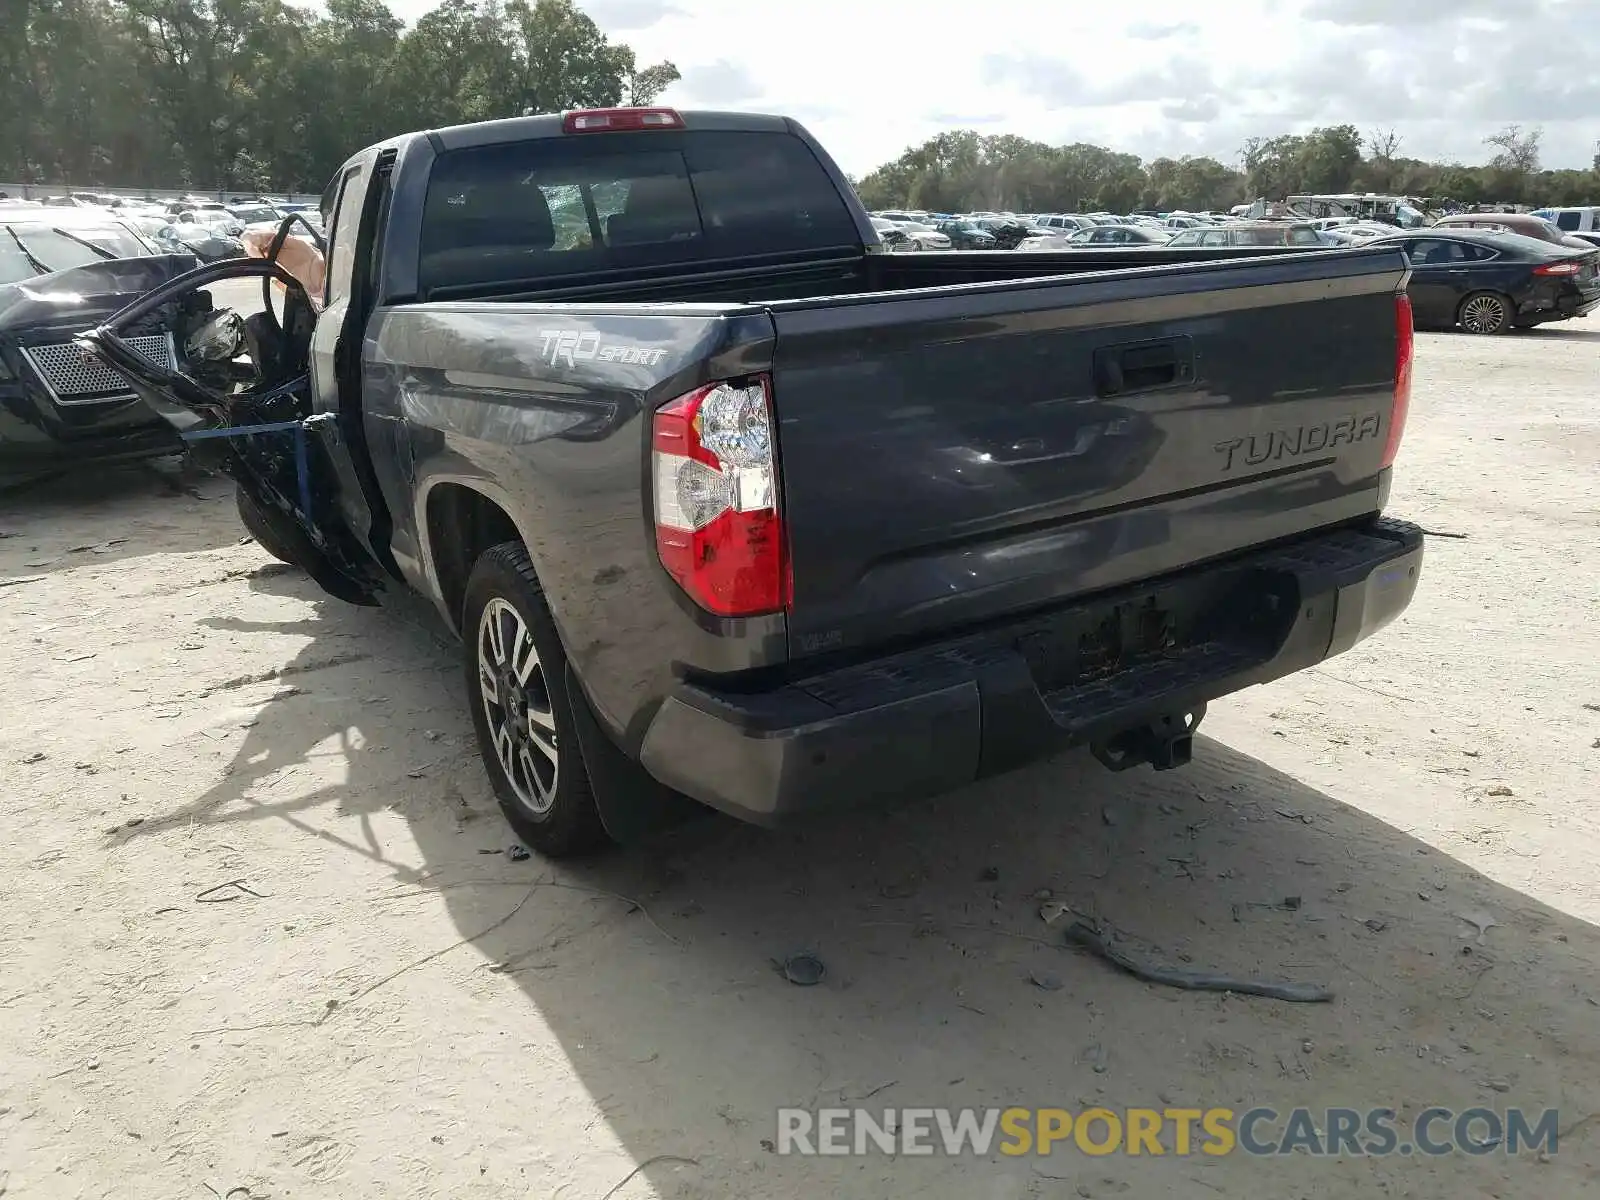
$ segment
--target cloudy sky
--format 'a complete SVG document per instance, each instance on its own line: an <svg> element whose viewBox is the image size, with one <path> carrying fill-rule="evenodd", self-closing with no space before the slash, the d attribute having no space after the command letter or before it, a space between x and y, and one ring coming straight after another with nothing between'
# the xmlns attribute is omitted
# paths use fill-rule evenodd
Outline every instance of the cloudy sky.
<svg viewBox="0 0 1600 1200"><path fill-rule="evenodd" d="M683 107L754 109L792 114L811 129L848 172L860 175L941 130L962 127L1061 142L1090 141L1143 156L1209 154L1232 164L1244 139L1336 123L1399 131L1404 155L1476 163L1487 157L1481 138L1507 123L1543 126L1546 167L1589 166L1600 135L1600 0L1232 0L1226 5L1123 4L1077 0L1010 0L1003 4L881 0L577 0L608 34L635 47L641 62L671 59L685 75L664 99ZM428 7L426 0L399 0L395 10L408 19Z"/></svg>

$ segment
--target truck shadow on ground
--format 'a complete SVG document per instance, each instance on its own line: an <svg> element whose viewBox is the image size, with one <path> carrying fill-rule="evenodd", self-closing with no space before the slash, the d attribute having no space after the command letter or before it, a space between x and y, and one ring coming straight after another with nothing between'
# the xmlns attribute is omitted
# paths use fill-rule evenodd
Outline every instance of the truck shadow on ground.
<svg viewBox="0 0 1600 1200"><path fill-rule="evenodd" d="M778 1107L1023 1105L1196 1107L1397 1106L1405 1118L1429 1105L1561 1107L1563 1125L1600 1110L1600 1036L1595 1029L1600 933L1357 810L1205 737L1187 771L1113 775L1075 754L929 801L831 816L789 833L763 832L708 814L653 841L577 867L516 860L475 756L455 652L419 618L323 603L324 631L366 643L367 660L317 669L316 639L285 667L301 691L262 705L219 785L129 835L277 819L392 869L394 880L444 908L466 944L456 948L525 994L528 1020L547 1026L614 1134L663 1197L798 1195L1000 1197L1191 1193L1328 1195L1302 1157L989 1159L785 1158L772 1152ZM1333 984L1335 1002L1313 1006L1149 987L1064 944L1040 910L1052 901L1118 929L1133 952L1189 969ZM1428 1195L1580 1194L1597 1178L1594 1144L1578 1137L1549 1162L1458 1155L1426 1164ZM354 727L391 753L349 753L344 782L279 801L256 784ZM1397 1157L1339 1163L1342 1179L1362 1194L1420 1182ZM794 987L774 965L797 950L816 955L828 972L818 987ZM388 857L372 824L402 816L419 857ZM305 600L311 584L273 573L250 586ZM381 707L337 701L382 694Z"/></svg>
<svg viewBox="0 0 1600 1200"><path fill-rule="evenodd" d="M237 541L244 533L234 512L232 480L191 467L176 458L92 469L9 488L0 494L0 580L68 568L79 563L105 563L152 554L202 552ZM196 519L196 509L204 509L203 519Z"/></svg>

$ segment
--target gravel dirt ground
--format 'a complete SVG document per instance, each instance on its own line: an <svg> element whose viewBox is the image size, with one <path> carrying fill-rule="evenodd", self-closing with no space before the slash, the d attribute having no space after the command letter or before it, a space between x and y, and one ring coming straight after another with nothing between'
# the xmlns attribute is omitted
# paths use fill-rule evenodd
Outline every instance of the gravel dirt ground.
<svg viewBox="0 0 1600 1200"><path fill-rule="evenodd" d="M349 609L241 539L226 481L131 468L7 498L0 512L0 900L0 1192L47 1197L496 1197L602 1198L1275 1196L1568 1197L1594 1193L1600 1161L1600 829L1600 574L1593 555L1600 510L1600 321L1508 337L1420 336L1414 404L1390 510L1434 530L1417 602L1398 624L1326 667L1213 705L1191 769L1111 775L1077 753L937 800L847 816L781 836L707 816L656 843L577 868L516 859L474 753L455 651L421 612ZM1408 1158L1090 1157L1068 1148L1046 1159L790 1158L769 1152L778 1106L829 1104L1293 1107L1558 1107L1563 1136L1555 1156ZM1335 1003L1308 1005L1147 987L1070 948L1040 917L1042 889L1191 967L1332 983ZM790 986L771 961L804 948L828 965L821 987Z"/></svg>

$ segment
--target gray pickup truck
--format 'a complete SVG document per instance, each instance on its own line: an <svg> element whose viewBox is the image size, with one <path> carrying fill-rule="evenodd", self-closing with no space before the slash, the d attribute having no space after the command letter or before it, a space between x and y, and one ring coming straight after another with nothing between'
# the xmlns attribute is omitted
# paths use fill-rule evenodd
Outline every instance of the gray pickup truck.
<svg viewBox="0 0 1600 1200"><path fill-rule="evenodd" d="M154 291L83 339L200 451L218 452L238 481L241 515L266 550L304 567L333 595L366 604L398 588L421 592L459 636L472 716L489 778L513 827L543 854L568 855L635 834L684 796L767 825L828 805L949 789L1079 744L1113 767L1183 765L1207 702L1342 653L1398 615L1414 596L1424 548L1418 528L1382 516L1408 403L1412 338L1405 257L1397 250L1146 250L1076 253L883 253L869 217L828 155L794 121L770 116L624 109L522 118L402 135L350 158L326 192L327 291L313 302L273 260L205 266ZM194 292L241 275L292 284L286 304L245 320L193 303ZM122 336L159 312L183 324L177 343L214 349L170 366L141 358ZM244 347L258 374L246 385L221 370Z"/></svg>

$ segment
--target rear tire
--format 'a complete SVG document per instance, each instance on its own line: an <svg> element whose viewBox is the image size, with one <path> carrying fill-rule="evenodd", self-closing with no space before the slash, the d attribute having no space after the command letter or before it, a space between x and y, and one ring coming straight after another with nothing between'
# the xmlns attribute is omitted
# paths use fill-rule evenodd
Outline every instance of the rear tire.
<svg viewBox="0 0 1600 1200"><path fill-rule="evenodd" d="M268 518L256 501L241 485L236 485L236 505L240 519L246 530L259 546L279 561L292 566L301 566L285 541L277 535Z"/></svg>
<svg viewBox="0 0 1600 1200"><path fill-rule="evenodd" d="M1457 315L1459 324L1467 333L1482 336L1497 336L1507 333L1513 326L1514 308L1508 298L1497 293L1484 291L1471 294L1462 301Z"/></svg>
<svg viewBox="0 0 1600 1200"><path fill-rule="evenodd" d="M503 814L518 836L531 848L549 858L568 858L596 851L609 843L583 759L566 683L566 657L531 561L520 542L506 542L491 548L478 559L467 582L462 611L463 667L480 754Z"/></svg>

